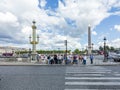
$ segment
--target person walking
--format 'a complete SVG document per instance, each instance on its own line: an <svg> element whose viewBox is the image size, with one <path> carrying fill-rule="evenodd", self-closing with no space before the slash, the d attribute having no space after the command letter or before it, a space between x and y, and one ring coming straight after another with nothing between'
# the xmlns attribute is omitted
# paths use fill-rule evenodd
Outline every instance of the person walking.
<svg viewBox="0 0 120 90"><path fill-rule="evenodd" d="M85 55L83 58L83 64L86 65L87 56Z"/></svg>
<svg viewBox="0 0 120 90"><path fill-rule="evenodd" d="M57 55L54 55L54 58L55 64L58 64L58 60Z"/></svg>
<svg viewBox="0 0 120 90"><path fill-rule="evenodd" d="M90 58L91 64L93 64L93 55L91 53Z"/></svg>
<svg viewBox="0 0 120 90"><path fill-rule="evenodd" d="M47 56L48 64L50 64L51 57L50 56L50 55Z"/></svg>
<svg viewBox="0 0 120 90"><path fill-rule="evenodd" d="M77 56L75 54L73 57L73 64L78 64L77 60Z"/></svg>
<svg viewBox="0 0 120 90"><path fill-rule="evenodd" d="M79 57L79 63L83 62L83 56L81 54Z"/></svg>

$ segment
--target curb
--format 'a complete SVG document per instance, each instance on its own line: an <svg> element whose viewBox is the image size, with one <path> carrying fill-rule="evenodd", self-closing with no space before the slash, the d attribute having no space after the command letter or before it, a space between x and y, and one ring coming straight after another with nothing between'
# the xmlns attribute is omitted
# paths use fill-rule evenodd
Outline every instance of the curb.
<svg viewBox="0 0 120 90"><path fill-rule="evenodd" d="M66 66L68 65L60 64L45 64L33 63L0 63L0 66Z"/></svg>
<svg viewBox="0 0 120 90"><path fill-rule="evenodd" d="M97 65L93 65L96 66L119 66L120 64L95 64Z"/></svg>
<svg viewBox="0 0 120 90"><path fill-rule="evenodd" d="M19 62L0 62L0 66L74 66L71 64L67 64L69 65L63 64L45 64L43 63L44 64L40 63L33 62L35 63L31 63L27 62L29 63ZM120 63L110 63L112 62L108 63L110 62L104 63L100 62L102 63L96 63L90 64L90 63L85 65L79 64L81 65L77 64L76 66L119 66L120 64Z"/></svg>

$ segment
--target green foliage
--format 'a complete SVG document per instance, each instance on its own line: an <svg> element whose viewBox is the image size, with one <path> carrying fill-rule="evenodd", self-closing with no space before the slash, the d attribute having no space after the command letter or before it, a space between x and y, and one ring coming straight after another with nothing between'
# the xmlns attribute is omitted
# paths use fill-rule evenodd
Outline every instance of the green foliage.
<svg viewBox="0 0 120 90"><path fill-rule="evenodd" d="M106 46L105 47L107 51L115 51L115 48L111 46L112 47ZM99 49L101 51L105 50L104 49L104 47L100 46Z"/></svg>
<svg viewBox="0 0 120 90"><path fill-rule="evenodd" d="M115 51L115 48L111 46L110 49L111 51Z"/></svg>
<svg viewBox="0 0 120 90"><path fill-rule="evenodd" d="M40 54L63 54L67 51L65 50L38 50L37 53ZM86 50L88 49L80 51L79 49L75 49L73 52L75 54L84 54L88 51ZM25 50L23 51L17 51L14 53L19 54L30 53L30 51ZM106 46L106 51L114 51L117 50L113 47ZM104 47L100 46L99 49L101 51L105 50L104 49ZM67 50L68 53L72 52L71 51L72 50ZM92 51L93 53L97 51L95 50Z"/></svg>
<svg viewBox="0 0 120 90"><path fill-rule="evenodd" d="M101 45L99 48L100 51L103 51L104 49Z"/></svg>
<svg viewBox="0 0 120 90"><path fill-rule="evenodd" d="M29 53L29 51L25 51L27 50L23 51L17 51L14 53L19 54Z"/></svg>
<svg viewBox="0 0 120 90"><path fill-rule="evenodd" d="M60 54L66 53L65 52L65 50L38 50L37 53L40 54L57 54L55 53ZM70 53L71 50L66 51L69 53Z"/></svg>
<svg viewBox="0 0 120 90"><path fill-rule="evenodd" d="M84 54L88 51L86 50L84 50L80 51L79 49L76 49L72 52L75 54Z"/></svg>
<svg viewBox="0 0 120 90"><path fill-rule="evenodd" d="M80 53L79 49L75 49L74 52L76 54L80 54Z"/></svg>

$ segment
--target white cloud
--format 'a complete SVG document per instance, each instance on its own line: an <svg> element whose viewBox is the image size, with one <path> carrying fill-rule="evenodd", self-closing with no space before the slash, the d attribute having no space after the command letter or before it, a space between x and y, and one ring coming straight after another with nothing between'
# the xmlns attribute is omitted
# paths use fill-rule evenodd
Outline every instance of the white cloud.
<svg viewBox="0 0 120 90"><path fill-rule="evenodd" d="M120 32L120 25L116 25L115 24L114 29Z"/></svg>
<svg viewBox="0 0 120 90"><path fill-rule="evenodd" d="M97 32L96 31L92 31L93 36L94 35L97 35Z"/></svg>
<svg viewBox="0 0 120 90"><path fill-rule="evenodd" d="M72 48L81 48L82 46L79 42L81 38L87 31L88 26L90 23L93 28L91 29L93 29L98 25L100 24L102 20L103 20L111 15L112 14L108 12L111 8L112 7L118 7L117 2L118 4L118 0L64 0L64 3L63 3L59 0L59 7L55 9L57 10L55 12L48 9L46 10L43 8L46 6L47 2L46 0L18 0L13 2L13 0L2 0L0 4L0 26L1 32L0 30L1 35L12 37L13 41L14 42L9 41L4 43L11 43L16 46L16 42L20 42L20 46L24 46L25 43L26 47L29 39L29 34L31 34L31 30L32 20L35 19L37 23L36 24L38 33L41 38L40 39L39 49L41 46L41 49L55 47L59 46L64 47L64 40L66 36L68 36L70 41L68 46ZM92 34L95 35L98 33L92 30ZM62 43L60 45L54 43L58 41ZM79 35L79 40L76 40L76 39ZM55 36L54 37L54 32L57 35ZM38 7L40 4L41 8ZM7 32L9 33L4 33L4 31ZM28 47L30 46L29 44Z"/></svg>
<svg viewBox="0 0 120 90"><path fill-rule="evenodd" d="M15 15L10 12L8 12L4 13L0 12L0 23L8 23L14 26L18 26L19 25L18 20L18 19Z"/></svg>
<svg viewBox="0 0 120 90"><path fill-rule="evenodd" d="M107 44L110 48L111 46L115 48L120 48L120 38L115 38L117 39L110 40L106 40L106 46ZM94 45L95 50L96 49L99 49L99 46L103 46L102 47L104 46L104 41L99 41L98 43Z"/></svg>
<svg viewBox="0 0 120 90"><path fill-rule="evenodd" d="M120 38L117 38L111 41L109 41L106 43L110 46L112 46L116 48L120 48Z"/></svg>
<svg viewBox="0 0 120 90"><path fill-rule="evenodd" d="M9 12L5 12L7 13L0 13L0 21L3 22L11 22L15 21L16 22L17 21L17 17L11 13Z"/></svg>
<svg viewBox="0 0 120 90"><path fill-rule="evenodd" d="M47 2L45 1L47 0L38 0L39 2L39 7L44 8Z"/></svg>

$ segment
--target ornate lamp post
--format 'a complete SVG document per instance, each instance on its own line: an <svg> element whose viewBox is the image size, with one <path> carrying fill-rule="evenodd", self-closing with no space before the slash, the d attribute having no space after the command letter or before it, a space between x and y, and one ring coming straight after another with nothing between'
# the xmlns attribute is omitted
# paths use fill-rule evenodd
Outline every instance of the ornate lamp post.
<svg viewBox="0 0 120 90"><path fill-rule="evenodd" d="M39 40L39 36L36 35L36 29L37 27L35 25L36 22L35 21L31 22L33 23L32 28L32 37L30 34L29 41L30 39L30 44L32 44L32 53L31 51L32 60L35 61L37 60L37 56L36 58L37 54L36 49L36 44L38 44Z"/></svg>
<svg viewBox="0 0 120 90"><path fill-rule="evenodd" d="M107 40L105 36L103 40L104 40L104 58L103 62L106 62L106 40Z"/></svg>

